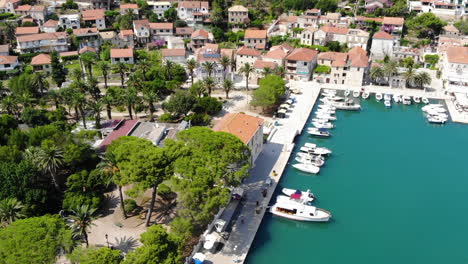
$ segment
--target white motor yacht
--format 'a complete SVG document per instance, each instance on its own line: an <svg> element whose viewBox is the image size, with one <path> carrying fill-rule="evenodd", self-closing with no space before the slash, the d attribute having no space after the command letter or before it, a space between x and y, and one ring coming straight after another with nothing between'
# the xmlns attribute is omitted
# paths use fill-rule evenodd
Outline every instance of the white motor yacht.
<svg viewBox="0 0 468 264"><path fill-rule="evenodd" d="M401 95L399 95L395 94L394 96L393 94L393 100L397 103L398 103L402 102L402 98Z"/></svg>
<svg viewBox="0 0 468 264"><path fill-rule="evenodd" d="M317 147L317 145L313 143L306 143L305 142L304 147L311 149L309 150L315 150L321 153L317 153L317 154L324 155L330 154L333 152L329 149L324 147Z"/></svg>
<svg viewBox="0 0 468 264"><path fill-rule="evenodd" d="M332 123L328 122L319 122L315 121L317 122L312 122L313 125L317 128L321 128L330 129L334 128L334 125Z"/></svg>
<svg viewBox="0 0 468 264"><path fill-rule="evenodd" d="M330 122L334 120L330 120L326 118L322 117L315 117L317 118L313 118L312 121L313 122Z"/></svg>
<svg viewBox="0 0 468 264"><path fill-rule="evenodd" d="M355 110L360 110L360 105L355 103L351 100L348 100L344 102L337 102L332 105L338 109L343 110L352 110L357 111Z"/></svg>
<svg viewBox="0 0 468 264"><path fill-rule="evenodd" d="M330 132L326 129L314 128L308 128L308 129L307 133L314 136L323 137L329 137L331 136Z"/></svg>
<svg viewBox="0 0 468 264"><path fill-rule="evenodd" d="M357 98L360 97L360 93L361 94L359 90L355 91L353 91L353 97Z"/></svg>
<svg viewBox="0 0 468 264"><path fill-rule="evenodd" d="M321 118L331 120L335 120L337 119L336 116L332 115L334 114L326 113L319 112L314 115L318 118Z"/></svg>
<svg viewBox="0 0 468 264"><path fill-rule="evenodd" d="M429 99L425 97L422 97L421 101L425 104L429 104Z"/></svg>
<svg viewBox="0 0 468 264"><path fill-rule="evenodd" d="M428 111L434 109L443 109L443 105L441 104L429 104L427 105L422 107L421 109L424 111Z"/></svg>
<svg viewBox="0 0 468 264"><path fill-rule="evenodd" d="M305 151L305 152L301 152L297 153L296 156L297 157L299 157L307 159L316 160L320 160L325 161L325 160L324 156L315 154L312 154L312 152L309 152ZM301 147L301 150L302 151L302 149L303 147Z"/></svg>
<svg viewBox="0 0 468 264"><path fill-rule="evenodd" d="M332 95L334 96L326 96L323 98L329 100L334 101L341 101L345 99L344 97L339 97L341 96Z"/></svg>
<svg viewBox="0 0 468 264"><path fill-rule="evenodd" d="M383 98L383 97L382 93L376 93L375 96L377 101L381 101Z"/></svg>
<svg viewBox="0 0 468 264"><path fill-rule="evenodd" d="M432 117L428 117L427 119L429 123L441 124L445 124L448 119L435 116L430 116Z"/></svg>
<svg viewBox="0 0 468 264"><path fill-rule="evenodd" d="M298 164L294 164L293 167L301 171L313 174L318 174L320 172L320 168L316 166L310 164L306 164L300 163Z"/></svg>
<svg viewBox="0 0 468 264"><path fill-rule="evenodd" d="M321 159L309 159L306 157L301 157L299 156L295 158L296 161L303 164L308 164L313 165L319 167L323 166L325 163L325 161Z"/></svg>
<svg viewBox="0 0 468 264"><path fill-rule="evenodd" d="M390 100L386 100L385 99L384 104L386 108L391 108L392 106L391 101Z"/></svg>
<svg viewBox="0 0 468 264"><path fill-rule="evenodd" d="M336 113L336 111L335 110L327 109L319 109L314 113L319 114L319 113L322 114L327 114L332 115Z"/></svg>
<svg viewBox="0 0 468 264"><path fill-rule="evenodd" d="M392 99L391 95L387 94L384 95L384 100L391 100Z"/></svg>
<svg viewBox="0 0 468 264"><path fill-rule="evenodd" d="M362 94L362 98L364 99L368 99L370 95L370 93L366 91L365 90Z"/></svg>
<svg viewBox="0 0 468 264"><path fill-rule="evenodd" d="M308 202L312 202L316 199L315 195L308 190L304 192L304 191L286 188L282 188L282 193L291 198L297 200L301 199Z"/></svg>
<svg viewBox="0 0 468 264"><path fill-rule="evenodd" d="M411 105L412 101L411 102L411 97L409 96L403 96L402 99L402 103L405 105Z"/></svg>
<svg viewBox="0 0 468 264"><path fill-rule="evenodd" d="M413 99L413 101L417 104L421 103L421 98L417 96L414 96Z"/></svg>
<svg viewBox="0 0 468 264"><path fill-rule="evenodd" d="M319 105L318 106L318 110L322 109L325 110L336 110L336 108L334 106L330 105L321 104Z"/></svg>
<svg viewBox="0 0 468 264"><path fill-rule="evenodd" d="M449 116L447 115L449 114L443 113L431 112L433 113L428 113L427 116L430 117L438 117L448 119Z"/></svg>
<svg viewBox="0 0 468 264"><path fill-rule="evenodd" d="M298 201L287 196L279 195L275 204L270 208L270 212L275 215L289 219L301 221L314 222L328 222L331 217L331 213L325 210L309 205L309 203L304 201Z"/></svg>

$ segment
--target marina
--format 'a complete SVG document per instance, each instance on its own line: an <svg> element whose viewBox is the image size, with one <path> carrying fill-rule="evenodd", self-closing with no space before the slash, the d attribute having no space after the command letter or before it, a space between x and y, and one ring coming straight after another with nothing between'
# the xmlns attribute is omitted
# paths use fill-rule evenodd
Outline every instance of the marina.
<svg viewBox="0 0 468 264"><path fill-rule="evenodd" d="M333 130L334 136L326 139L315 138L304 133L296 139L296 147L275 194L282 195L282 188L310 189L318 198L313 205L331 211L333 215L329 223L305 223L266 215L247 259L248 264L272 264L310 260L312 251L314 262L321 263L418 263L459 263L465 260L465 244L468 233L465 223L468 218L463 201L468 193L462 186L468 183L464 173L464 158L468 141L463 125L450 122L443 126L430 124L426 121L421 109L425 104L412 105L394 104L391 109L386 109L382 102L374 100L361 100L362 112L337 111L337 126ZM307 143L312 143L332 149L333 153L318 176L298 171L293 167L295 154ZM450 226L440 222L428 221L427 216L435 207L451 211ZM444 137L444 144L434 148L434 141ZM280 248L289 253L271 255ZM433 225L439 224L445 227L434 229ZM339 247L340 254L335 253ZM451 166L440 166L445 163Z"/></svg>

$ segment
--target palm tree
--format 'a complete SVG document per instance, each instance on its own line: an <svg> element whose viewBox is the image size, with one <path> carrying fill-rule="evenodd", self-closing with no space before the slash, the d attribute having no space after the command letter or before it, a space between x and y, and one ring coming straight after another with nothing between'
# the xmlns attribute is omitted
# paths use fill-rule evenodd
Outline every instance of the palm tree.
<svg viewBox="0 0 468 264"><path fill-rule="evenodd" d="M197 67L197 63L193 58L187 61L187 68L189 72L189 74L191 78L191 82L192 86L194 83L194 71Z"/></svg>
<svg viewBox="0 0 468 264"><path fill-rule="evenodd" d="M382 68L383 67L377 66L375 66L371 68L369 75L373 82L378 82L385 77L385 73Z"/></svg>
<svg viewBox="0 0 468 264"><path fill-rule="evenodd" d="M86 82L86 88L95 100L98 100L101 96L101 92L98 86L99 82L96 77L89 77Z"/></svg>
<svg viewBox="0 0 468 264"><path fill-rule="evenodd" d="M87 230L93 225L92 221L97 219L93 216L97 209L90 208L89 204L84 204L72 211L71 215L67 217L68 225L72 231L75 238L83 238L88 248L89 244Z"/></svg>
<svg viewBox="0 0 468 264"><path fill-rule="evenodd" d="M249 63L245 63L244 66L241 67L240 72L244 74L246 81L246 89L248 92L249 88L249 81L250 75L254 70L254 69Z"/></svg>
<svg viewBox="0 0 468 264"><path fill-rule="evenodd" d="M71 71L70 75L71 73L71 79L78 82L82 81L83 75L83 71L79 68L75 68Z"/></svg>
<svg viewBox="0 0 468 264"><path fill-rule="evenodd" d="M170 61L171 60L166 60L164 64L164 66L166 74L166 78L169 82L170 81L172 80L171 71L174 65L174 62Z"/></svg>
<svg viewBox="0 0 468 264"><path fill-rule="evenodd" d="M4 25L4 31L10 45L15 38L16 29L17 25L15 23L11 22L5 22Z"/></svg>
<svg viewBox="0 0 468 264"><path fill-rule="evenodd" d="M159 99L159 97L157 93L151 90L149 90L145 92L142 99L147 103L149 114L150 112L150 120L151 122L154 121L154 113L156 110L155 106L155 102Z"/></svg>
<svg viewBox="0 0 468 264"><path fill-rule="evenodd" d="M397 67L398 65L396 61L391 60L384 64L383 70L384 74L387 78L387 81L390 85L391 87L391 78L396 72L397 74Z"/></svg>
<svg viewBox="0 0 468 264"><path fill-rule="evenodd" d="M414 86L414 82L416 74L413 68L409 68L404 74L405 84L406 87L410 87Z"/></svg>
<svg viewBox="0 0 468 264"><path fill-rule="evenodd" d="M126 64L120 62L114 65L114 72L120 74L121 82L121 86L124 87L124 83L125 73L126 73L128 68Z"/></svg>
<svg viewBox="0 0 468 264"><path fill-rule="evenodd" d="M52 90L47 93L47 98L51 101L52 101L55 106L56 111L60 106L60 102L62 99L61 93L57 90Z"/></svg>
<svg viewBox="0 0 468 264"><path fill-rule="evenodd" d="M102 61L97 64L98 69L102 72L102 73L104 80L104 86L107 91L108 86L108 82L109 72L111 69L110 65L109 63L105 61Z"/></svg>
<svg viewBox="0 0 468 264"><path fill-rule="evenodd" d="M224 80L223 84L223 88L226 94L226 98L229 99L229 92L233 89L234 85L234 84L231 80L227 79L228 80Z"/></svg>
<svg viewBox="0 0 468 264"><path fill-rule="evenodd" d="M209 95L211 95L212 89L213 91L216 87L216 82L213 77L208 77L203 80L203 85L206 89L207 90Z"/></svg>
<svg viewBox="0 0 468 264"><path fill-rule="evenodd" d="M133 121L133 112L132 112L135 108L136 105L139 101L138 93L136 89L132 87L129 87L125 92L125 93L123 96L123 100L125 103L131 120L132 119ZM135 113L136 115L136 110Z"/></svg>
<svg viewBox="0 0 468 264"><path fill-rule="evenodd" d="M210 77L211 77L213 73L214 69L215 71L216 63L214 62L207 61L203 63L202 66L203 71L207 72L209 78Z"/></svg>
<svg viewBox="0 0 468 264"><path fill-rule="evenodd" d="M273 69L269 68L270 67L265 67L262 72L262 74L265 78L267 75L271 75L273 73Z"/></svg>
<svg viewBox="0 0 468 264"><path fill-rule="evenodd" d="M223 69L223 80L227 79L226 78L226 74L227 68L228 68L230 64L230 60L227 56L223 56L220 60L220 63Z"/></svg>
<svg viewBox="0 0 468 264"><path fill-rule="evenodd" d="M41 97L43 96L44 92L45 89L46 91L49 87L49 84L47 80L45 75L41 72L36 72L32 74L30 82L32 83L30 83L34 88L34 89L40 92Z"/></svg>
<svg viewBox="0 0 468 264"><path fill-rule="evenodd" d="M56 189L60 191L60 186L58 180L58 169L62 166L64 158L63 152L60 148L55 145L45 148L33 147L29 147L25 152L25 158L42 170L42 172L49 175L53 184Z"/></svg>
<svg viewBox="0 0 468 264"><path fill-rule="evenodd" d="M142 75L144 81L148 81L147 80L146 74L151 67L151 63L148 60L144 59L140 61L139 61L137 65L137 69L139 69L141 71Z"/></svg>
<svg viewBox="0 0 468 264"><path fill-rule="evenodd" d="M18 103L22 105L23 109L30 107L33 105L35 99L32 96L29 92L24 92L24 93L17 95L16 94L16 99L18 102Z"/></svg>
<svg viewBox="0 0 468 264"><path fill-rule="evenodd" d="M102 161L98 164L97 168L111 176L112 182L113 182L118 186L120 202L121 209L123 214L123 216L126 220L127 216L125 209L122 189L122 185L118 183L118 179L120 175L120 168L119 168L117 163L117 159L114 153L112 152L107 151L105 155L105 156L102 157Z"/></svg>
<svg viewBox="0 0 468 264"><path fill-rule="evenodd" d="M132 87L139 91L140 91L143 89L144 85L142 74L143 73L137 72L133 72L135 73L130 74L126 83L127 85L127 87Z"/></svg>
<svg viewBox="0 0 468 264"><path fill-rule="evenodd" d="M420 72L420 73L415 75L414 80L414 84L419 88L424 89L425 84L426 85L430 85L432 81L431 77L430 76L427 72Z"/></svg>
<svg viewBox="0 0 468 264"><path fill-rule="evenodd" d="M17 99L12 95L8 95L1 100L1 104L2 110L7 111L8 114L11 115L16 116L20 108L19 108Z"/></svg>
<svg viewBox="0 0 468 264"><path fill-rule="evenodd" d="M85 129L87 128L86 123L86 116L84 111L84 107L87 103L87 101L85 96L86 95L80 92L74 92L72 95L72 103L75 109L75 114L78 118L81 115L83 126Z"/></svg>
<svg viewBox="0 0 468 264"><path fill-rule="evenodd" d="M281 66L277 66L274 71L274 73L282 78L284 78L285 74L285 68Z"/></svg>
<svg viewBox="0 0 468 264"><path fill-rule="evenodd" d="M24 218L25 216L22 212L22 211L24 207L22 203L15 198L7 198L1 201L0 202L0 221L5 224L9 224L21 218Z"/></svg>
<svg viewBox="0 0 468 264"><path fill-rule="evenodd" d="M93 100L87 103L94 114L95 118L95 125L96 129L100 129L101 127L101 111L103 110L104 104L103 100L99 99L95 101Z"/></svg>
<svg viewBox="0 0 468 264"><path fill-rule="evenodd" d="M93 71L92 67L95 63L97 60L97 56L95 53L91 52L88 52L81 54L80 58L83 63L84 67L87 69L89 76L89 77L93 77Z"/></svg>

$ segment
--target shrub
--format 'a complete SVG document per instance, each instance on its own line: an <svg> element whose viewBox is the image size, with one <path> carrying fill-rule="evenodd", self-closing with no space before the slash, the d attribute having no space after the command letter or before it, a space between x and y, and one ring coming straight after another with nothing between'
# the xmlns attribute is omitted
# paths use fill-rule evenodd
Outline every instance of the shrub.
<svg viewBox="0 0 468 264"><path fill-rule="evenodd" d="M314 73L321 74L329 74L331 70L331 68L329 66L325 65L319 65L315 68Z"/></svg>
<svg viewBox="0 0 468 264"><path fill-rule="evenodd" d="M165 113L163 114L159 117L159 121L164 122L172 122L174 121L173 116L169 113Z"/></svg>
<svg viewBox="0 0 468 264"><path fill-rule="evenodd" d="M157 191L159 196L161 196L164 200L168 200L168 199L171 195L173 193L169 186L168 186L164 184L160 184Z"/></svg>
<svg viewBox="0 0 468 264"><path fill-rule="evenodd" d="M124 202L125 212L129 214L133 212L137 207L138 209L138 206L135 200L131 199L125 199Z"/></svg>
<svg viewBox="0 0 468 264"><path fill-rule="evenodd" d="M196 114L191 114L187 116L184 120L186 121L190 121L191 123L191 125L200 126L205 126L209 124L211 119L211 116L207 114L199 113L194 113Z"/></svg>

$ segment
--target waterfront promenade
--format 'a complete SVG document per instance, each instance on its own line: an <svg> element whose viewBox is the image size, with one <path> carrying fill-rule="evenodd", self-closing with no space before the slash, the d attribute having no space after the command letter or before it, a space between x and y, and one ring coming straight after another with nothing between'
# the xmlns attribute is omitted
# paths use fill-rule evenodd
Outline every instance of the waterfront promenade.
<svg viewBox="0 0 468 264"><path fill-rule="evenodd" d="M207 263L219 264L244 263L246 257L260 225L267 206L285 168L294 145L293 141L296 135L301 132L316 101L320 93L320 87L317 83L305 82L291 82L291 87L301 89L302 94L293 96L298 100L294 106L288 113L286 119L277 119L279 124L276 128L273 135L268 143L264 144L262 152L257 159L254 167L242 187L245 191L246 197L246 201L242 204L238 218L234 220L231 233L221 250L215 254L207 254ZM262 196L261 191L264 187L265 181L270 177L273 183L268 188L268 192L265 198ZM262 208L258 215L256 212L257 200ZM277 172L277 177L271 176L273 170Z"/></svg>

